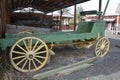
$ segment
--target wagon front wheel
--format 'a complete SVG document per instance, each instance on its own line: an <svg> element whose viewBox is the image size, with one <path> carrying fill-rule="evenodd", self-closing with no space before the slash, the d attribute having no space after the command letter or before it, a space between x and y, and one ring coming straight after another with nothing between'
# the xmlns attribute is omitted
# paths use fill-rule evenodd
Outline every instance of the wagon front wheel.
<svg viewBox="0 0 120 80"><path fill-rule="evenodd" d="M97 41L97 42L95 46L95 52L96 56L103 57L108 53L110 46L110 42L108 38L103 37L101 38Z"/></svg>
<svg viewBox="0 0 120 80"><path fill-rule="evenodd" d="M32 72L36 71L40 69L47 63L48 57L48 48L45 42L42 40L38 38L34 37L27 37L23 38L17 41L12 47L10 53L10 59L11 63L15 69L16 69L21 72Z"/></svg>

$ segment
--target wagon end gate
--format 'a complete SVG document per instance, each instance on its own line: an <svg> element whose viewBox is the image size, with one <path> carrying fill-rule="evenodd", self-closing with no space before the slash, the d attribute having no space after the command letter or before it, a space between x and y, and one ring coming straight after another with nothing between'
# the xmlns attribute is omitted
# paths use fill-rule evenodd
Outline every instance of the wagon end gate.
<svg viewBox="0 0 120 80"><path fill-rule="evenodd" d="M99 32L100 36L104 36L105 30L105 21L104 21L100 19L96 19L96 20L87 21L83 20L82 19L78 25L77 32L84 33L91 33L98 34ZM90 10L92 11L86 11L80 12L81 17L82 16L91 15L98 15L98 16L102 14L102 12L99 12L95 10Z"/></svg>

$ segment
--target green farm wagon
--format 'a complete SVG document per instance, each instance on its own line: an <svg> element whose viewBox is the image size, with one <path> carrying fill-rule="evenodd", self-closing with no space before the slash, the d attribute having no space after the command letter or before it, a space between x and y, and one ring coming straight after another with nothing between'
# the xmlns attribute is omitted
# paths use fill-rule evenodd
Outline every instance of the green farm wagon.
<svg viewBox="0 0 120 80"><path fill-rule="evenodd" d="M82 48L90 48L91 46L95 46L95 55L98 56L103 57L108 53L110 45L108 38L104 37L105 29L105 23L102 18L97 20L93 21L86 22L88 21L81 21L78 23L78 27L75 31L63 32L54 32L43 34L38 33L28 34L10 34L6 33L5 36L5 38L1 39L0 40L0 47L2 51L6 50L9 46L10 50L9 54L10 61L13 67L19 71L22 72L30 72L37 71L44 67L44 65L47 63L50 53L54 52L52 50L53 47L61 45L70 45L68 44L59 44L62 42L67 41L71 41L74 46L75 47L79 49ZM96 11L84 11L86 12L81 12L81 15L85 15L93 13L94 14L98 15L100 13Z"/></svg>

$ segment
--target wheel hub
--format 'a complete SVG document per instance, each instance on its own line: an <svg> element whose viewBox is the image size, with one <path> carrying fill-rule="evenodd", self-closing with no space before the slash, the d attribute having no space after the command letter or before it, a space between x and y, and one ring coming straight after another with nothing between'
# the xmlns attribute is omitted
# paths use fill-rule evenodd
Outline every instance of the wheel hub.
<svg viewBox="0 0 120 80"><path fill-rule="evenodd" d="M30 52L26 53L26 58L29 60L33 60L35 57L35 53L32 51L28 51Z"/></svg>
<svg viewBox="0 0 120 80"><path fill-rule="evenodd" d="M105 47L105 45L103 43L100 48L102 51Z"/></svg>

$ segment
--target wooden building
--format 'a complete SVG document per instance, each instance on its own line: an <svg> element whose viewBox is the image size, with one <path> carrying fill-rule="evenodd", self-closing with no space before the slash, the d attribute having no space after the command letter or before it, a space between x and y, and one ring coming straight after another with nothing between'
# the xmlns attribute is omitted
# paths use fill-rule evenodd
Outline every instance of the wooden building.
<svg viewBox="0 0 120 80"><path fill-rule="evenodd" d="M11 19L12 17L11 24L20 25L31 26L43 28L50 28L52 25L52 15L47 15L40 13L31 13L27 12L27 13L20 12L18 13L12 13Z"/></svg>
<svg viewBox="0 0 120 80"><path fill-rule="evenodd" d="M104 20L106 23L106 28L107 30L114 29L116 27L120 27L120 14L116 13L111 13L113 14L107 14L104 16ZM99 18L95 15L88 15L87 17L86 15L86 20L89 21L98 19Z"/></svg>
<svg viewBox="0 0 120 80"><path fill-rule="evenodd" d="M109 13L105 14L104 19L106 23L106 30L112 31L116 32L114 33L116 34L120 33L120 3L119 3L115 13L111 13L107 14ZM99 18L95 15L88 15L87 17L86 15L86 20L88 20L89 21L98 19Z"/></svg>
<svg viewBox="0 0 120 80"><path fill-rule="evenodd" d="M63 14L61 17L61 24L62 30L74 30L74 25L70 25L70 24L74 17L72 14L66 13L68 14ZM53 20L58 22L59 23L55 23L59 25L55 25L52 27L56 27L58 30L60 26L60 14L59 13L57 14L53 14Z"/></svg>

